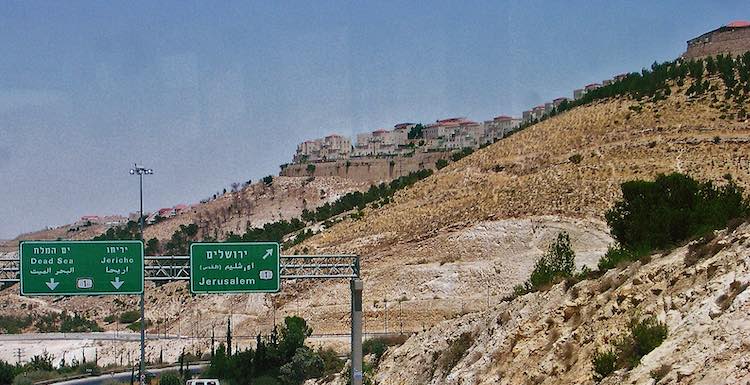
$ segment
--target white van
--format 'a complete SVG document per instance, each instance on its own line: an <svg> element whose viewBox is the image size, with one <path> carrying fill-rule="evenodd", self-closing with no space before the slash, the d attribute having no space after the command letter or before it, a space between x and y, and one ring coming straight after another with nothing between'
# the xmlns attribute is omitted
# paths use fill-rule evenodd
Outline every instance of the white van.
<svg viewBox="0 0 750 385"><path fill-rule="evenodd" d="M220 383L218 379L192 379L187 381L186 385L220 385Z"/></svg>

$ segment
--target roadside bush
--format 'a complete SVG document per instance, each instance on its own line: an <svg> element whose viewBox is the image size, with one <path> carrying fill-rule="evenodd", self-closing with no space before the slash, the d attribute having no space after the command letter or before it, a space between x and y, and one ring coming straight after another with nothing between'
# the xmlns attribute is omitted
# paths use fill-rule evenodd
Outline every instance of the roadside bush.
<svg viewBox="0 0 750 385"><path fill-rule="evenodd" d="M608 349L601 352L597 350L594 355L592 362L594 374L593 375L595 381L600 381L612 373L616 370L617 358L616 354L613 349Z"/></svg>
<svg viewBox="0 0 750 385"><path fill-rule="evenodd" d="M181 385L182 383L181 379L178 373L174 372L169 372L162 374L159 378L159 385Z"/></svg>
<svg viewBox="0 0 750 385"><path fill-rule="evenodd" d="M436 167L438 170L443 168L447 166L448 165L448 161L445 159L438 159L436 162Z"/></svg>
<svg viewBox="0 0 750 385"><path fill-rule="evenodd" d="M120 314L119 317L119 321L120 323L129 324L139 320L140 318L140 312L137 310L129 310L131 311L126 311Z"/></svg>
<svg viewBox="0 0 750 385"><path fill-rule="evenodd" d="M474 338L473 334L469 332L465 332L456 339L452 341L446 350L439 356L438 363L439 367L446 373L453 369L458 362L465 357L467 351L474 343Z"/></svg>
<svg viewBox="0 0 750 385"><path fill-rule="evenodd" d="M141 325L141 323L139 319L138 321L134 322L127 326L128 329L134 331L140 331ZM145 324L145 328L147 329L152 325L151 321L147 319Z"/></svg>
<svg viewBox="0 0 750 385"><path fill-rule="evenodd" d="M344 367L345 363L342 359L339 358L334 350L330 348L320 348L317 352L323 362L323 376L328 376L333 374L340 373Z"/></svg>
<svg viewBox="0 0 750 385"><path fill-rule="evenodd" d="M97 332L102 330L95 321L90 320L78 314L71 316L66 312L60 313L51 313L41 316L36 320L35 325L38 330L43 333L52 332Z"/></svg>
<svg viewBox="0 0 750 385"><path fill-rule="evenodd" d="M388 347L383 339L379 338L372 338L364 341L362 346L363 354L364 356L372 354L374 357L374 362L377 364L387 349Z"/></svg>
<svg viewBox="0 0 750 385"><path fill-rule="evenodd" d="M16 367L7 362L0 360L0 384L8 384L12 383L16 373Z"/></svg>
<svg viewBox="0 0 750 385"><path fill-rule="evenodd" d="M13 385L34 385L34 384L33 380L26 376L22 375L18 375L13 379L12 384Z"/></svg>
<svg viewBox="0 0 750 385"><path fill-rule="evenodd" d="M324 363L322 358L317 354L306 347L299 347L296 351L291 360L279 368L279 378L284 385L297 385L301 384L306 380L312 378L318 378L322 376L324 372Z"/></svg>
<svg viewBox="0 0 750 385"><path fill-rule="evenodd" d="M17 334L21 332L26 328L32 324L32 320L31 316L21 317L23 316L4 315L0 315L0 334Z"/></svg>

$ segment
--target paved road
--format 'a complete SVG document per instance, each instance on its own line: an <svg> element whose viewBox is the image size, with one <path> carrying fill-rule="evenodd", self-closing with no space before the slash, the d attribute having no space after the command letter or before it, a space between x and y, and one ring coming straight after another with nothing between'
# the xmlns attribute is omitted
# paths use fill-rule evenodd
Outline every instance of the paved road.
<svg viewBox="0 0 750 385"><path fill-rule="evenodd" d="M134 341L140 340L140 333L120 332L92 332L90 333L36 333L14 334L6 334L0 335L0 341L33 341L56 340L111 340ZM157 339L172 339L183 338L186 336L168 335L166 337L162 334L147 334L146 338L150 340Z"/></svg>
<svg viewBox="0 0 750 385"><path fill-rule="evenodd" d="M131 372L124 372L90 377L79 379L59 382L55 382L54 384L63 385L101 385L108 381L124 382L129 383L131 376ZM191 373L195 375L202 372L207 368L208 364L199 364L197 365L190 366ZM156 374L168 371L174 371L179 369L179 366L170 367L157 369L149 369L148 372Z"/></svg>

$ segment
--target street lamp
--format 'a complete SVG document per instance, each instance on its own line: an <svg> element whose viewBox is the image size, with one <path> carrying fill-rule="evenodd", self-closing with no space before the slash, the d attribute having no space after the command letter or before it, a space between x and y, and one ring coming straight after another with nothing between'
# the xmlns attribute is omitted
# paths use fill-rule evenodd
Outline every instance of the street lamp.
<svg viewBox="0 0 750 385"><path fill-rule="evenodd" d="M139 377L141 385L145 385L145 306L145 287L140 296L140 351L140 356ZM140 238L143 243L144 237L144 228L143 205L143 175L152 175L154 170L135 165L130 171L130 175L139 175L140 207Z"/></svg>

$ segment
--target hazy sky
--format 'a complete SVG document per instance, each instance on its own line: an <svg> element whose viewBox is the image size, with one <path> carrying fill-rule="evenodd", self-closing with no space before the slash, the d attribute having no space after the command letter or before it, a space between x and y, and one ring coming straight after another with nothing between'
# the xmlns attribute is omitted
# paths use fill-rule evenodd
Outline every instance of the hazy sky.
<svg viewBox="0 0 750 385"><path fill-rule="evenodd" d="M519 114L523 109L560 96L570 96L573 88L679 56L687 39L736 19L750 18L747 0L729 1L402 1L343 2L311 1L203 2L14 1L0 1L0 238L10 238L21 232L72 222L84 214L128 213L138 207L137 179L127 173L135 160L156 170L145 182L146 209L196 202L235 182L279 173L278 165L290 161L297 142L335 132L348 135L403 122L427 122L450 116L467 116L479 120L502 114Z"/></svg>

